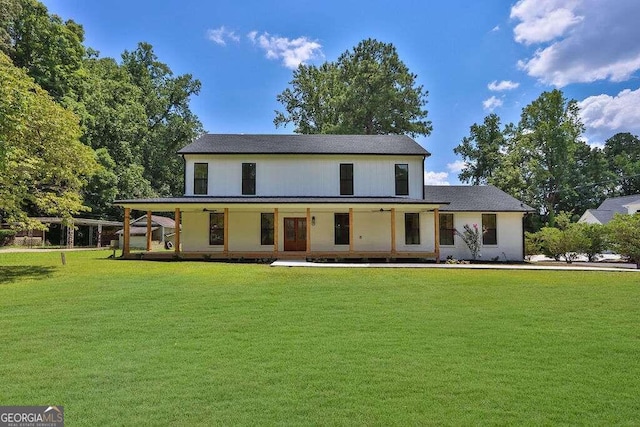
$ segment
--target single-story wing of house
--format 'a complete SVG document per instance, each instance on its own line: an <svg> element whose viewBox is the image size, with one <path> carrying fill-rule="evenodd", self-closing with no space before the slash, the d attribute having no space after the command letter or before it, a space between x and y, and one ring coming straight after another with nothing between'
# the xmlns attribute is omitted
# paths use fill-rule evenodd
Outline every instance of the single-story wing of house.
<svg viewBox="0 0 640 427"><path fill-rule="evenodd" d="M166 198L120 200L115 203L125 209L123 257L131 257L129 221L132 210L145 212L173 212L181 228L175 228L175 253L181 257L206 259L325 258L439 259L448 255L460 259L470 258L469 251L452 229L468 223L482 227L482 259L519 260L524 259L522 218L532 209L494 187L463 186L441 187L424 185L425 160L431 154L410 137L402 135L281 135L205 134L177 152L185 161L185 188L183 196ZM147 223L147 233L152 233L151 226Z"/></svg>
<svg viewBox="0 0 640 427"><path fill-rule="evenodd" d="M640 194L608 198L602 202L600 206L596 209L587 209L578 222L601 224L603 225L611 221L616 213L630 215L640 211Z"/></svg>

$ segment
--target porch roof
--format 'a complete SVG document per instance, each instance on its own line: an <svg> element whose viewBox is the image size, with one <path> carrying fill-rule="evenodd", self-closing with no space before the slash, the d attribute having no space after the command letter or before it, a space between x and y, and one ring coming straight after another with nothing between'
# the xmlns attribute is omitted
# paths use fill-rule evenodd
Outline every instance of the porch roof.
<svg viewBox="0 0 640 427"><path fill-rule="evenodd" d="M393 207L431 209L437 208L441 205L447 205L449 202L399 197L204 197L195 197L155 198L145 199L118 200L113 203L122 207L136 209L151 208L157 211L164 210L170 210L178 208L189 210L211 207L222 207L231 205L257 208L276 207L280 205L286 205L290 207L309 207L309 206L330 208L336 206L344 208L345 204L365 208L388 208Z"/></svg>

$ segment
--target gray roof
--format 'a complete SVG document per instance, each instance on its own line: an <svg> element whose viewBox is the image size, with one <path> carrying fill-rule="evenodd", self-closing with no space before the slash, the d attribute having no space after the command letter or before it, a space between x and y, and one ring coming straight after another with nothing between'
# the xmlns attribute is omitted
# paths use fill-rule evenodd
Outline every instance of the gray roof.
<svg viewBox="0 0 640 427"><path fill-rule="evenodd" d="M171 218L166 217L157 215L151 215L152 225L162 226L168 228L175 228L175 221ZM147 214L130 222L133 225L138 224L142 224L146 228Z"/></svg>
<svg viewBox="0 0 640 427"><path fill-rule="evenodd" d="M206 134L199 137L192 143L179 150L177 154L364 154L387 155L411 155L430 156L430 153L411 138L405 135L328 135L324 134L304 135L299 134L289 135L280 135L276 134L266 135L220 134Z"/></svg>
<svg viewBox="0 0 640 427"><path fill-rule="evenodd" d="M600 206L596 209L588 209L587 212L591 213L601 224L605 224L612 220L616 213L627 214L629 210L624 206L626 205L640 202L640 194L632 195L608 198L602 202Z"/></svg>
<svg viewBox="0 0 640 427"><path fill-rule="evenodd" d="M114 205L139 204L139 205L160 204L268 204L320 204L324 203L347 204L384 204L388 205L397 204L446 204L446 201L415 199L400 197L217 197L198 196L194 197L155 198L147 199L115 200Z"/></svg>
<svg viewBox="0 0 640 427"><path fill-rule="evenodd" d="M640 194L617 197L608 198L599 206L597 210L601 210L612 211L625 214L629 211L623 206L636 202L640 202Z"/></svg>
<svg viewBox="0 0 640 427"><path fill-rule="evenodd" d="M591 213L601 224L605 224L609 222L613 217L616 212L616 211L609 210L593 209L588 209L587 212Z"/></svg>
<svg viewBox="0 0 640 427"><path fill-rule="evenodd" d="M525 212L534 211L534 209L518 200L501 190L491 185L483 186L456 185L450 186L445 186L425 185L425 201L436 200L449 202L448 206L442 206L440 210L444 212L462 211L481 212Z"/></svg>

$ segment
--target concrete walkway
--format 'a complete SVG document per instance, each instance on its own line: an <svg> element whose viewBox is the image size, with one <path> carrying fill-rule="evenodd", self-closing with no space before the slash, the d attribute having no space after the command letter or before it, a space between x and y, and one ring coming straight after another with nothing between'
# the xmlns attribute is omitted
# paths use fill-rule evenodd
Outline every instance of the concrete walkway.
<svg viewBox="0 0 640 427"><path fill-rule="evenodd" d="M431 263L347 263L311 262L300 260L276 260L270 265L273 267L300 267L323 268L411 268L460 269L501 270L542 270L565 271L597 271L620 272L632 272L639 273L640 269L635 269L635 264L623 264L619 267L601 266L594 266L593 264L582 266L574 264L570 265L549 265L523 264L447 264L443 263L439 264Z"/></svg>

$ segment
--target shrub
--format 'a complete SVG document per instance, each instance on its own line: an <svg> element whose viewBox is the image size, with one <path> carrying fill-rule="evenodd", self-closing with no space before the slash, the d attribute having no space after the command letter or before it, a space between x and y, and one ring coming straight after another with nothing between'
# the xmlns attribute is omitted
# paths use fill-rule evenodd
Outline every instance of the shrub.
<svg viewBox="0 0 640 427"><path fill-rule="evenodd" d="M472 259L476 260L479 255L480 257L481 239L482 234L480 231L477 224L473 224L473 228L466 223L463 228L465 229L462 233L457 230L453 230L455 234L461 237L471 251Z"/></svg>
<svg viewBox="0 0 640 427"><path fill-rule="evenodd" d="M606 225L606 229L611 248L617 253L626 257L632 262L636 264L637 268L640 268L640 212L632 215L615 214L614 218Z"/></svg>
<svg viewBox="0 0 640 427"><path fill-rule="evenodd" d="M14 237L16 233L14 230L10 230L0 229L0 246L3 246L9 243Z"/></svg>

